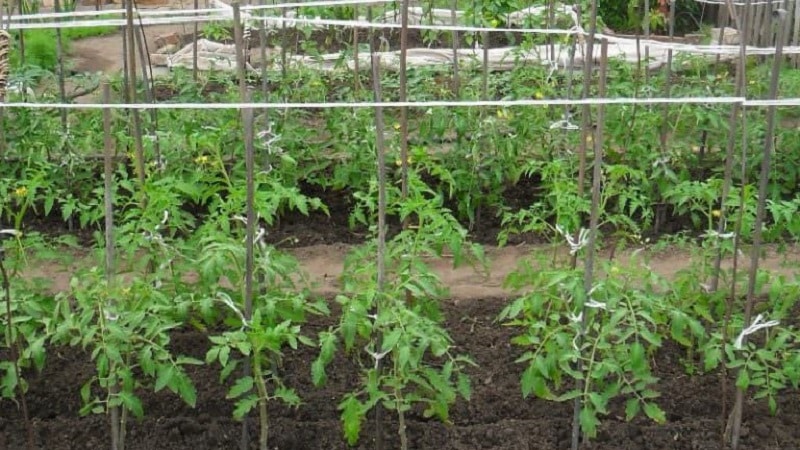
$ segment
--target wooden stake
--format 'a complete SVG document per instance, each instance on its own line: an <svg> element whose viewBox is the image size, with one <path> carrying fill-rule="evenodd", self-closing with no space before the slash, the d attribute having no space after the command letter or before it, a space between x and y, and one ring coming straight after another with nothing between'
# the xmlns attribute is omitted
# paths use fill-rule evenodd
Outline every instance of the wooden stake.
<svg viewBox="0 0 800 450"><path fill-rule="evenodd" d="M192 71L193 81L197 84L198 78L198 44L199 32L198 23L196 20L193 24L193 51L192 56L193 60ZM194 0L193 6L195 10L199 9L199 0Z"/></svg>
<svg viewBox="0 0 800 450"><path fill-rule="evenodd" d="M453 54L453 76L451 89L454 99L460 99L460 80L458 50L459 50L460 39L458 31L454 29L451 34ZM451 22L453 27L457 27L458 23L457 18L458 0L452 0L451 11Z"/></svg>
<svg viewBox="0 0 800 450"><path fill-rule="evenodd" d="M135 102L137 97L136 92L136 61L133 14L133 4L134 0L126 0L126 16L127 22L125 31L127 45L125 58L127 62L127 85L128 101ZM142 129L140 116L138 110L132 108L129 112L132 118L133 128L133 134L136 157L136 164L135 164L140 193L140 202L143 207L146 203L146 195L144 191L145 177L145 172L144 151L142 137Z"/></svg>
<svg viewBox="0 0 800 450"><path fill-rule="evenodd" d="M766 205L768 198L768 193L771 158L774 147L777 109L775 105L767 107L765 141L759 183L758 201L754 225L747 294L744 311L744 327L748 327L751 322L756 293L755 291L761 250L763 225L766 213ZM769 90L768 99L777 99L781 66L783 61L783 52L785 29L786 10L777 8L773 23L778 25L777 39L775 44L776 52L774 56ZM731 444L732 450L738 450L740 435L745 391L737 388L734 407L732 413ZM746 334L742 340L742 345L746 345L748 340Z"/></svg>
<svg viewBox="0 0 800 450"><path fill-rule="evenodd" d="M597 29L597 0L592 0L590 20L590 33L586 40L586 49L584 63L583 98L588 98L590 94L593 64L593 58L594 40ZM592 129L591 122L591 106L587 104L582 109L582 130L580 146L579 163L578 196L583 196L585 179L587 151L587 141ZM578 450L580 442L580 413L582 409L581 398L576 397L573 404L573 415L571 435L571 450ZM601 73L605 76L607 64L607 43L604 39L601 54ZM591 276L590 272L592 260L587 256L585 278L591 282ZM578 338L578 348L586 325L586 311L584 311L581 327L581 334ZM591 243L587 255L592 255L593 250L595 229L590 231ZM590 221L595 221L597 203L593 201ZM572 260L573 269L577 264L577 251ZM597 136L594 140L596 159L597 157ZM601 77L601 89L605 89L605 80ZM583 381L577 380L579 390L582 389ZM582 365L579 361L577 370L582 371ZM601 130L602 124L598 123L597 128ZM599 183L599 177L593 181ZM600 167L595 167L596 174ZM579 230L575 231L577 237Z"/></svg>
<svg viewBox="0 0 800 450"><path fill-rule="evenodd" d="M247 321L252 317L254 284L254 244L256 220L254 202L254 154L253 131L253 112L251 108L246 108L241 110L244 133L246 180L246 209L245 264L244 283L245 287L244 298L244 316ZM246 103L250 101L246 81L243 30L239 1L232 3L234 27L234 41L236 53L237 73L241 101ZM249 446L249 433L246 421L242 421L242 437L240 443L242 450L247 450ZM251 376L251 367L248 360L244 368L245 375Z"/></svg>
<svg viewBox="0 0 800 450"><path fill-rule="evenodd" d="M378 226L377 249L377 278L376 283L377 301L372 313L377 316L379 313L385 291L385 284L386 270L385 266L386 252L386 210L387 206L386 189L386 176L385 171L386 165L384 133L385 129L383 107L376 106L375 111L378 193ZM374 50L373 44L371 55L374 100L378 105L381 101L380 59ZM383 406L379 403L374 407L375 434L375 450L383 450L383 433L382 410ZM376 361L378 377L382 371L382 360ZM383 337L379 333L371 339L375 342L379 342Z"/></svg>

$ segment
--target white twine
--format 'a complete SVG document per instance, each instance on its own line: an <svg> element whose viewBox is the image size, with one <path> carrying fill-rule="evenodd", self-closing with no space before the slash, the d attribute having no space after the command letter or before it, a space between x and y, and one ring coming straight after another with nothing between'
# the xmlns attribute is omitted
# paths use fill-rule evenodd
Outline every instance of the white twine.
<svg viewBox="0 0 800 450"><path fill-rule="evenodd" d="M712 229L707 231L700 236L707 239L721 240L725 240L732 239L737 235L734 232L722 233Z"/></svg>
<svg viewBox="0 0 800 450"><path fill-rule="evenodd" d="M767 322L761 323L763 319L763 315L759 314L755 319L750 326L744 329L738 336L734 342L734 348L740 351L743 345L743 341L745 337L754 333L762 329L773 327L779 325L780 322L777 320L772 320Z"/></svg>
<svg viewBox="0 0 800 450"><path fill-rule="evenodd" d="M221 292L217 292L216 297L218 299L224 304L230 308L239 317L242 322L242 326L241 329L247 328L250 326L249 322L239 308L235 304L231 298L227 293Z"/></svg>
<svg viewBox="0 0 800 450"><path fill-rule="evenodd" d="M580 127L572 122L572 114L568 113L563 114L561 120L552 123L549 128L551 129L557 129L568 130L572 131L581 129Z"/></svg>
<svg viewBox="0 0 800 450"><path fill-rule="evenodd" d="M240 7L242 11L250 11L307 7L330 6L391 3L396 0L318 0L316 1L272 4L268 5L249 5ZM126 9L112 9L114 10L59 12L30 14L3 16L3 21L7 23L17 21L38 20L46 18L59 19L68 19L76 17L97 17L115 15L126 15ZM142 10L134 9L135 15L144 17L220 13L225 13L232 8L228 7L172 10Z"/></svg>
<svg viewBox="0 0 800 450"><path fill-rule="evenodd" d="M698 3L702 3L716 5L723 5L746 6L754 6L776 4L782 4L785 2L783 0L763 1L759 1L745 2L741 1L737 2L731 2L724 0L694 0Z"/></svg>
<svg viewBox="0 0 800 450"><path fill-rule="evenodd" d="M556 231L564 237L568 244L570 248L570 255L574 255L588 244L590 230L588 229L582 228L579 230L577 240L566 230L561 227L560 225L556 225ZM590 296L594 289L588 293Z"/></svg>
<svg viewBox="0 0 800 450"><path fill-rule="evenodd" d="M247 103L243 102L221 103L91 103L84 104L68 103L40 103L18 102L0 103L0 108L63 109L136 109L141 110L164 109L320 109L347 108L398 108L402 107L419 108L452 107L478 107L483 106L506 107L510 106L597 105L700 104L739 104L745 106L800 106L800 98L773 100L749 100L744 97L670 97L666 98L628 97L617 97L613 98L492 100L454 101L441 100L431 101L381 102L323 102L291 103L287 102L269 103Z"/></svg>
<svg viewBox="0 0 800 450"><path fill-rule="evenodd" d="M144 25L163 24L177 24L232 19L232 7L219 0L214 1L221 8L173 11L136 11ZM124 13L121 10L78 13L58 13L4 17L11 30L69 27L80 27L104 25L111 26L122 26L127 24L126 19L105 19L85 21L38 23L13 23L20 20L30 21L45 18L71 18L77 16L91 16ZM410 24L409 29L441 31L481 32L485 31L532 34L580 35L585 37L589 35L573 18L573 26L569 29L531 29L475 27L469 26ZM265 23L285 23L291 26L296 24L383 29L394 29L401 28L403 24L393 23L378 23L361 20L337 20L333 19L265 16L257 18ZM741 49L739 45L707 45L666 42L644 39L639 44L649 47L668 49L679 52L714 55L738 55ZM307 6L331 6L349 4L378 3L388 3L390 0L352 0L330 1L323 0L309 3L288 3L273 5L258 5L243 7L242 11L253 11L265 9L283 9ZM777 53L776 47L745 47L749 55L769 55ZM596 32L595 39L605 39L612 43L630 43L630 39ZM788 46L783 48L783 54L800 54L800 46ZM245 13L242 18L244 22L255 21L250 14ZM176 16L194 14L195 16L158 18L155 16L168 15ZM209 16L199 14L217 14Z"/></svg>
<svg viewBox="0 0 800 450"><path fill-rule="evenodd" d="M374 361L374 368L377 370L379 367L380 362L386 355L390 353L391 349L387 350L383 352L379 352L373 351L369 349L369 343L364 349L366 353L373 357Z"/></svg>
<svg viewBox="0 0 800 450"><path fill-rule="evenodd" d="M22 232L19 231L14 229L4 229L0 230L0 235L5 234L5 235L9 235L13 237L18 238L22 236Z"/></svg>

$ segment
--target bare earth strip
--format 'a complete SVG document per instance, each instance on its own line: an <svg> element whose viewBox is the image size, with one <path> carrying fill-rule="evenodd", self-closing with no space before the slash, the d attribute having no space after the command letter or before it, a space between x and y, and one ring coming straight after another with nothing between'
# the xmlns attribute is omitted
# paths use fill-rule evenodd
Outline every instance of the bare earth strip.
<svg viewBox="0 0 800 450"><path fill-rule="evenodd" d="M433 259L428 262L430 266L440 277L443 283L448 286L452 299L467 300L509 296L515 294L503 285L506 276L517 268L520 262L533 256L551 258L553 253L551 247L522 245L511 247L484 247L489 263L488 272L477 270L467 264L453 269L453 261L449 258ZM303 247L286 250L299 260L314 292L324 295L332 295L340 292L339 279L344 266L344 259L351 246L342 244ZM23 277L32 280L39 279L46 280L54 292L68 290L70 279L77 269L99 263L87 252L75 253L72 263L67 265L51 262L31 261ZM636 263L646 263L653 272L667 279L672 279L682 270L691 268L692 255L684 249L669 248L659 251L646 250L636 253ZM800 246L792 246L779 253L774 247L767 248L760 262L760 267L774 274L793 278L800 275ZM634 251L619 252L615 259L621 266L630 261ZM742 257L739 263L740 271L746 271L749 266L749 257ZM559 258L567 257L566 252L559 252ZM730 261L725 261L724 267L730 267ZM194 276L187 273L186 278L191 280Z"/></svg>

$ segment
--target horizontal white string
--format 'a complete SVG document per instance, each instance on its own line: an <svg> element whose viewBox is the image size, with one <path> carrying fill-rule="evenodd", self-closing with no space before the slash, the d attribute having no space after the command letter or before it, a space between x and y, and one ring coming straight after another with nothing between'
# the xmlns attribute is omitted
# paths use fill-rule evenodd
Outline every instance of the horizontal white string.
<svg viewBox="0 0 800 450"><path fill-rule="evenodd" d="M3 23L30 20L36 20L48 18L64 18L66 19L74 17L87 17L122 14L126 13L124 9L115 9L111 10L102 10L98 11L94 10L53 13L42 13L18 15L6 16L2 16Z"/></svg>
<svg viewBox="0 0 800 450"><path fill-rule="evenodd" d="M755 6L775 4L782 4L785 2L782 0L765 1L755 1L749 2L741 1L731 2L732 5L737 6ZM727 5L730 3L725 0L694 0L698 3L701 3L719 5Z"/></svg>
<svg viewBox="0 0 800 450"><path fill-rule="evenodd" d="M382 4L393 3L397 0L321 0L317 1L302 2L288 3L280 3L268 5L244 5L239 8L243 11L250 11L274 9L283 9L307 7L326 6L355 5L375 5Z"/></svg>
<svg viewBox="0 0 800 450"><path fill-rule="evenodd" d="M251 20L269 23L280 23L347 27L381 29L397 29L402 28L402 24L396 23L381 23L356 20L347 20L269 16L262 16ZM567 35L586 34L578 29L531 29L476 27L472 26L420 25L410 25L409 29L440 31L487 32L509 32L525 34L544 34ZM73 21L67 22L11 23L7 26L9 30L68 28L104 26L124 26L128 22L124 19L99 19L95 20ZM192 16L159 18L155 17L142 18L137 24L148 25L181 24L219 20L231 20L230 9L216 9L209 11L219 13L213 16L198 15Z"/></svg>
<svg viewBox="0 0 800 450"><path fill-rule="evenodd" d="M769 106L783 107L800 106L800 98L785 98L787 99L765 100L748 100L743 104L746 106L762 107Z"/></svg>
<svg viewBox="0 0 800 450"><path fill-rule="evenodd" d="M256 19L268 23L279 23L350 27L380 29L400 29L403 25L395 23L380 23L355 20L344 20L269 16ZM409 29L440 31L485 32L505 32L526 34L587 35L585 31L576 28L570 29L534 29L496 28L465 26L431 25L408 25ZM741 49L738 45L697 45L641 39L640 46L668 49L678 52L712 55L738 55ZM123 26L127 23L125 19L104 19L100 20L41 23L11 23L9 29L38 29L67 28L105 25L106 26ZM193 23L220 20L230 20L230 10L222 9L205 10L220 14L211 16L167 17L150 17L142 19L143 25ZM758 47L746 46L747 55L759 55L768 56L776 53L776 47ZM606 39L612 43L630 43L632 39L597 33L595 39ZM800 54L800 46L786 46L781 50L784 55Z"/></svg>
<svg viewBox="0 0 800 450"><path fill-rule="evenodd" d="M7 29L12 30L46 29L67 28L79 28L103 26L124 26L128 23L126 19L104 19L102 20L85 20L64 22L24 23L13 23L8 25ZM218 14L205 16L174 17L162 18L153 18L135 19L135 25L150 25L181 24L198 23L214 21L230 20L230 15L223 11Z"/></svg>
<svg viewBox="0 0 800 450"><path fill-rule="evenodd" d="M298 2L280 3L265 5L249 5L240 7L242 11L281 9L308 7L355 5L367 5L392 3L396 0L314 0L306 2ZM75 17L97 17L109 15L122 15L126 14L126 9L115 9L111 10L96 10L44 13L3 16L4 23L12 22L45 19L45 18L68 19ZM155 16L183 15L213 13L221 13L233 8L229 6L225 8L207 8L195 9L163 10L135 9L137 15L144 17Z"/></svg>
<svg viewBox="0 0 800 450"><path fill-rule="evenodd" d="M466 101L379 102L353 102L261 103L160 103L110 104L96 103L84 104L62 103L41 103L13 102L0 104L0 108L23 108L40 109L44 108L63 109L228 109L322 109L345 108L373 108L377 107L392 108L404 107L417 108L450 107L471 107L492 106L496 107L570 105L602 105L665 104L740 104L748 106L792 106L800 103L800 98L791 99L750 101L743 97L715 97L625 98L556 99L541 99Z"/></svg>

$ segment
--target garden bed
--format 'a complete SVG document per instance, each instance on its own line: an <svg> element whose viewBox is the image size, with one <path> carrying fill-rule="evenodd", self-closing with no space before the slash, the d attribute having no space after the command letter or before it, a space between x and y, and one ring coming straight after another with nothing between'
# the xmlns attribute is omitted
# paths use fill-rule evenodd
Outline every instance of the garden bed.
<svg viewBox="0 0 800 450"><path fill-rule="evenodd" d="M518 379L524 367L513 362L522 352L509 344L513 329L498 326L494 319L508 300L503 298L445 302L446 324L459 350L472 355L479 366L469 370L474 394L470 402L459 401L452 409L451 425L428 420L415 413L408 416L409 448L450 450L485 449L508 450L568 448L572 405L522 398ZM619 403L603 422L597 437L586 449L651 449L656 450L717 449L720 442L721 377L716 373L700 376L687 376L682 359L686 354L677 346L668 344L654 356L653 365L661 397L658 401L667 414L667 424L657 426L643 417L627 423ZM197 408L191 409L170 394L141 391L146 417L142 422L131 420L127 449L238 449L242 424L230 418L234 403L224 400L227 387L219 383L219 373L213 366L189 367L188 372L198 389ZM81 385L95 370L87 355L73 348L52 349L45 371L39 375L29 374L31 387L27 397L39 448L51 450L99 449L108 447L108 428L104 415L79 418ZM358 381L359 374L356 362L337 356L326 387L315 389L310 380L310 364L316 356L316 349L303 349L286 357L282 370L288 384L298 389L305 403L296 410L275 404L271 407L270 449L346 449L336 404ZM742 449L762 450L799 448L800 440L796 425L800 419L800 402L795 394L781 397L778 417L770 416L762 401L746 407ZM21 449L25 447L25 429L14 404L7 400L0 403L0 448ZM172 348L177 353L203 358L210 344L205 332L184 330L172 333ZM399 449L395 423L386 423L387 449ZM372 448L372 426L366 427L359 448ZM330 325L331 319L311 321L306 329L318 331ZM255 433L255 420L250 420L251 430Z"/></svg>

